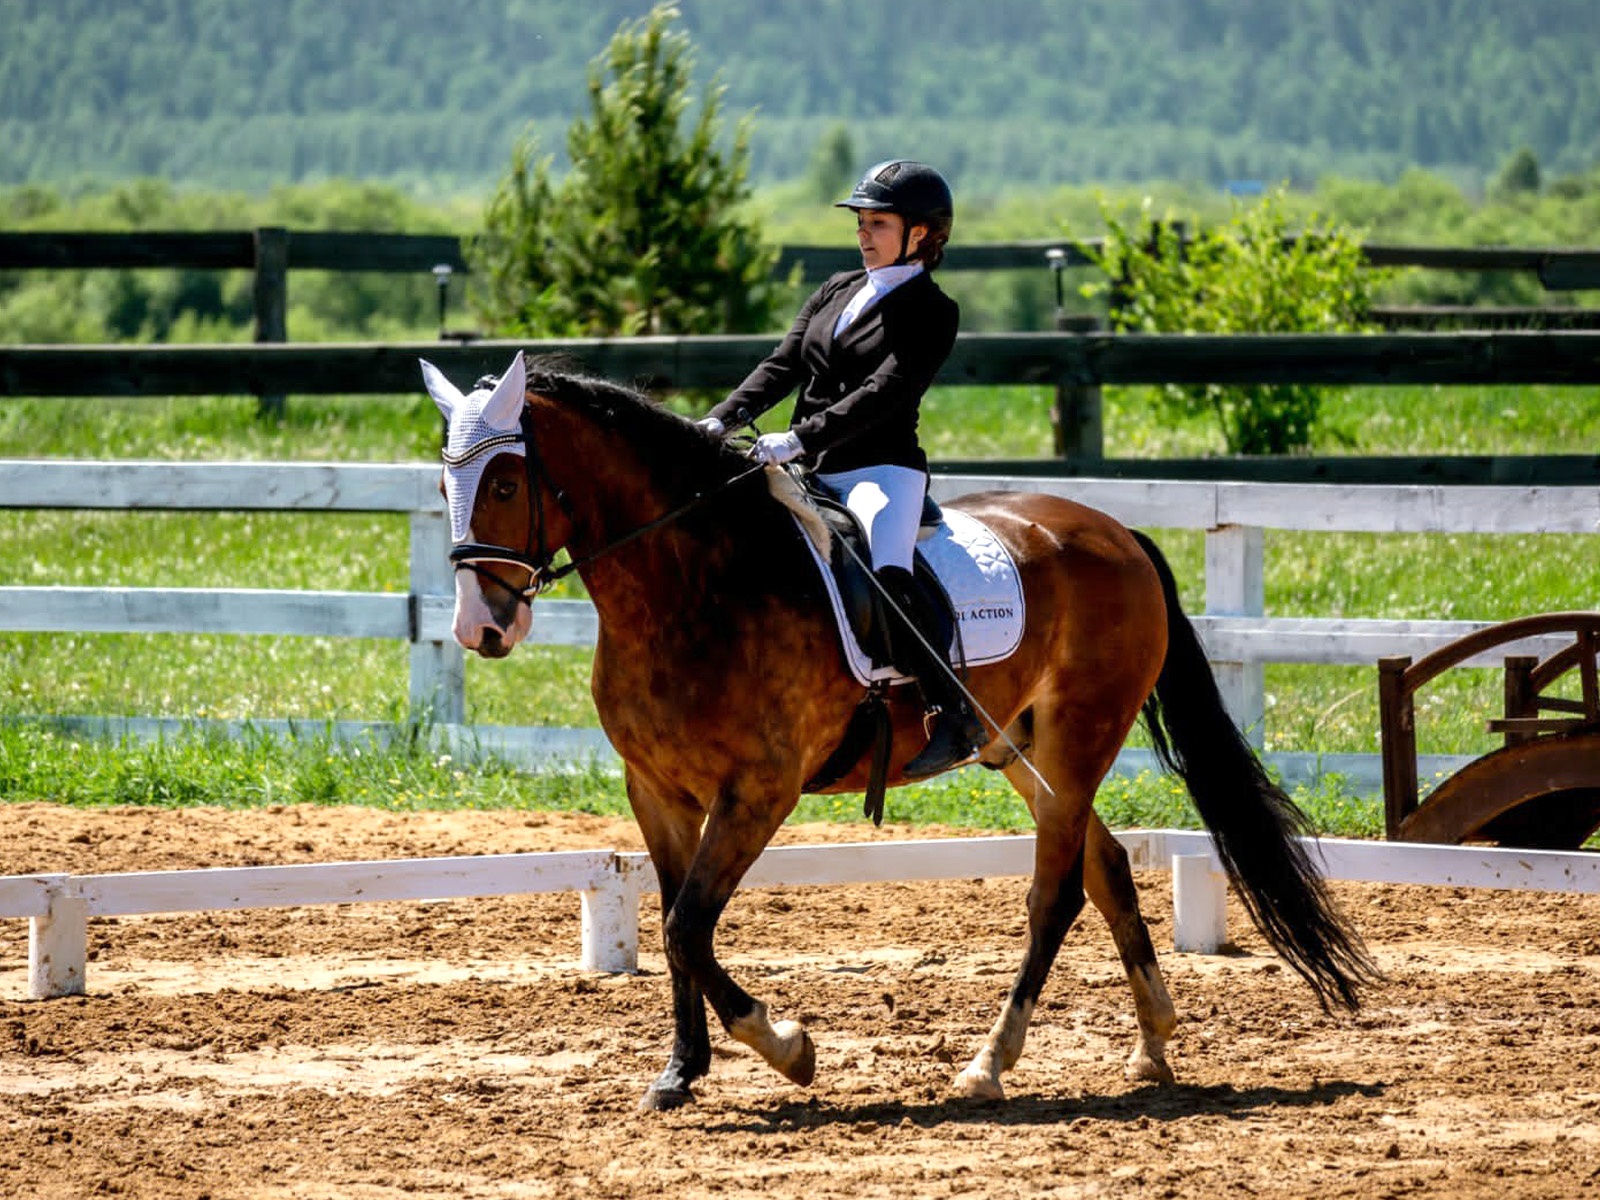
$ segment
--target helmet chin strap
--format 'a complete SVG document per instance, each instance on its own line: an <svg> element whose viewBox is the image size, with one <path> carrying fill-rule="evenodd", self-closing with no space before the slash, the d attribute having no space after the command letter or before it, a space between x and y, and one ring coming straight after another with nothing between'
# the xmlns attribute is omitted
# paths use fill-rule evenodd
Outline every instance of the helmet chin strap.
<svg viewBox="0 0 1600 1200"><path fill-rule="evenodd" d="M908 252L910 234L914 224L902 215L902 234L900 252L898 257L893 265L904 265L911 261Z"/></svg>

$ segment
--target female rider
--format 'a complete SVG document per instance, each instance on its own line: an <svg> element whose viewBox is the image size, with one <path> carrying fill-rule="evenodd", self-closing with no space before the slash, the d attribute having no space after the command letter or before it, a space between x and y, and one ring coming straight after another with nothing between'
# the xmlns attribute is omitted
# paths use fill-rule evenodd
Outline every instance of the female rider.
<svg viewBox="0 0 1600 1200"><path fill-rule="evenodd" d="M891 160L870 167L850 196L834 205L855 211L863 269L834 275L809 297L781 345L699 423L716 437L766 411L798 387L800 391L788 431L760 435L750 454L760 463L779 464L800 458L858 517L867 531L874 574L916 627L919 637L892 637L896 668L917 678L935 723L927 746L902 769L907 779L931 775L968 759L987 738L936 643L939 614L911 571L927 481L927 459L917 440L918 404L953 345L960 311L931 278L952 229L953 203L948 184L934 167L908 160Z"/></svg>

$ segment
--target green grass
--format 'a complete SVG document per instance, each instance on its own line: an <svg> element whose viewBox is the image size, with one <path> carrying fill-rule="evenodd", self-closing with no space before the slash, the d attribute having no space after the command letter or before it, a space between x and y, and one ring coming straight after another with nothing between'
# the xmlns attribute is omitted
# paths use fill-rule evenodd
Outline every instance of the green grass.
<svg viewBox="0 0 1600 1200"><path fill-rule="evenodd" d="M369 740L343 745L327 729L280 738L253 733L233 740L196 728L156 741L88 739L32 723L0 723L0 796L11 802L44 801L82 807L125 805L171 808L202 804L231 808L251 808L290 803L367 806L394 812L489 809L560 811L627 817L629 810L619 771L594 764L542 773L521 771L491 757L462 760L428 747L425 735L381 745ZM888 793L886 822L1023 833L1032 826L1025 803L1000 775L975 767ZM1112 827L1201 827L1182 787L1169 778L1145 770L1134 776L1114 776L1102 787L1097 808ZM1293 793L1319 830L1342 836L1376 836L1381 830L1381 808L1375 800L1353 796L1331 777L1318 788ZM859 795L803 796L791 821L864 822Z"/></svg>
<svg viewBox="0 0 1600 1200"><path fill-rule="evenodd" d="M1318 454L1528 454L1585 453L1600 445L1600 398L1592 388L1570 387L1504 387L1401 386L1329 392L1323 403L1327 425L1311 448ZM931 458L1034 458L1052 455L1050 415L1054 394L1047 388L939 388L924 403L923 440ZM1222 454L1223 440L1209 419L1176 417L1165 409L1152 388L1107 388L1104 394L1104 437L1108 456L1148 458Z"/></svg>
<svg viewBox="0 0 1600 1200"><path fill-rule="evenodd" d="M361 461L429 459L437 452L437 411L420 392L414 397L295 397L281 423L255 421L255 401L247 397L68 399L14 399L0 405L0 457L43 457ZM1582 453L1600 443L1600 400L1591 388L1507 386L1472 388L1420 387L1364 388L1330 393L1324 404L1329 427L1312 448L1319 453L1456 454ZM923 436L931 458L1033 458L1051 454L1050 412L1054 390L1040 387L934 388L924 403ZM1221 453L1221 438L1205 418L1177 418L1161 407L1152 388L1108 388L1105 393L1105 444L1111 456L1150 457ZM777 425L784 409L762 423Z"/></svg>
<svg viewBox="0 0 1600 1200"><path fill-rule="evenodd" d="M7 399L0 407L0 457L136 458L181 461L210 460L388 461L437 457L439 413L419 387L417 396L295 397L281 421L257 421L254 397L209 397L187 398L125 397L99 400L44 398Z"/></svg>
<svg viewBox="0 0 1600 1200"><path fill-rule="evenodd" d="M170 807L201 803L232 807L254 807L281 803L362 804L398 811L477 807L580 808L586 811L626 811L617 780L598 770L530 775L489 758L468 765L428 748L421 737L384 746L371 741L340 745L327 730L283 739L251 733L233 740L197 729L156 741L87 739L26 723L0 725L0 793L13 800L46 800L85 806L124 804Z"/></svg>
<svg viewBox="0 0 1600 1200"><path fill-rule="evenodd" d="M617 778L604 772L533 775L490 762L464 769L417 748L346 751L324 738L277 745L264 737L226 744L196 734L153 745L78 743L32 726L0 725L0 797L99 803L276 803L287 799L409 807L472 805L627 811ZM407 686L407 647L387 641L199 635L0 634L0 718L52 714L401 721ZM407 522L399 515L0 511L0 585L272 587L401 592L407 588ZM1278 615L1502 619L1535 611L1593 607L1600 592L1600 557L1589 535L1390 536L1267 532L1267 612ZM292 398L283 423L258 422L250 399L20 400L0 404L0 456L361 461L426 460L437 451L438 417L425 398ZM1600 406L1591 390L1574 388L1394 389L1352 390L1327 402L1336 429L1316 449L1368 453L1550 453L1600 446ZM1266 673L1268 749L1372 753L1378 748L1375 673L1372 669L1270 666ZM586 648L528 647L500 663L468 661L468 717L480 723L594 726ZM1050 388L936 389L925 404L924 439L934 458L1038 457L1050 454ZM890 796L889 818L999 829L1026 827L1026 812L1002 779L978 770ZM1498 705L1498 672L1458 670L1422 695L1418 739L1424 753L1479 753L1491 744L1481 725ZM1202 421L1171 419L1148 389L1111 389L1105 398L1108 453L1149 457L1219 452L1221 439ZM1166 779L1109 780L1098 803L1113 824L1193 824L1192 810ZM1374 804L1333 780L1301 797L1327 832L1376 833L1380 823ZM1155 530L1193 612L1203 603L1203 536L1196 531ZM811 797L801 804L801 819L860 820L859 798Z"/></svg>

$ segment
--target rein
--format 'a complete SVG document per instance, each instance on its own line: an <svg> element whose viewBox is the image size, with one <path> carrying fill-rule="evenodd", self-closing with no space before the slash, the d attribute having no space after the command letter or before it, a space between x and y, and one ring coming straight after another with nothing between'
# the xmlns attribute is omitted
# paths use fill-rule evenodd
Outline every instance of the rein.
<svg viewBox="0 0 1600 1200"><path fill-rule="evenodd" d="M559 547L547 549L543 496L539 483L546 483L569 520L574 515L568 492L556 485L539 454L529 413L523 412L520 434L507 434L497 444L524 443L529 513L529 539L524 552L488 543L465 542L453 547L448 557L456 570L469 569L513 594L519 602L529 604L561 579L688 513L735 484L764 469L763 464L754 465L621 536L592 553L552 569L551 564ZM515 587L482 564L491 562L509 564L530 571L530 580L525 587Z"/></svg>

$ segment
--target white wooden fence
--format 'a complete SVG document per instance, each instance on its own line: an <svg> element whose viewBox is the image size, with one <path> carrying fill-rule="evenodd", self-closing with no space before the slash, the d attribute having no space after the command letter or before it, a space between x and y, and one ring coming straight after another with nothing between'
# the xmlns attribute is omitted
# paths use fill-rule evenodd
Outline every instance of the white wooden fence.
<svg viewBox="0 0 1600 1200"><path fill-rule="evenodd" d="M0 878L0 919L29 919L29 996L39 1000L86 991L88 918L231 909L480 897L578 891L582 910L582 969L634 972L638 962L640 896L660 890L645 854L586 851L88 875L46 874ZM1322 839L1306 842L1331 880L1600 893L1600 854ZM1013 836L770 848L753 864L743 886L843 884L1028 875L1034 867L1034 837ZM1226 940L1226 884L1208 834L1174 830L1133 830L1116 833L1135 868L1173 871L1174 949L1214 954Z"/></svg>
<svg viewBox="0 0 1600 1200"><path fill-rule="evenodd" d="M434 466L0 460L0 507L198 510L371 511L409 514L411 530L410 571L406 595L248 589L0 587L0 631L211 632L395 638L410 642L412 711L431 714L444 739L514 753L529 743L509 730L461 728L465 707L462 656L451 635L453 587L447 556L448 534ZM1273 617L1264 616L1264 529L1401 533L1600 533L1600 490L1592 487L1321 485L1059 479L942 474L933 479L933 493L942 501L978 489L1032 490L1067 496L1107 511L1130 526L1206 530L1206 605L1195 619L1231 710L1260 745L1264 717L1263 663L1370 664L1386 653L1423 654L1487 622ZM588 602L541 600L537 608L532 640L543 644L591 645L598 626ZM597 731L543 731L534 745L536 757L605 750ZM1482 665L1497 665L1505 654L1548 652L1552 645L1533 642L1498 648ZM1552 607L1581 608L1600 606L1600 596L1561 597Z"/></svg>
<svg viewBox="0 0 1600 1200"><path fill-rule="evenodd" d="M439 721L460 722L463 712L463 658L449 631L454 603L448 523L438 491L439 468L410 464L175 463L126 461L0 460L0 508L61 509L367 512L405 513L410 516L410 573L406 595L270 589L0 587L0 630L23 631L236 633L401 639L411 644L410 695L414 712L431 710ZM271 564L263 562L260 575L270 575Z"/></svg>

